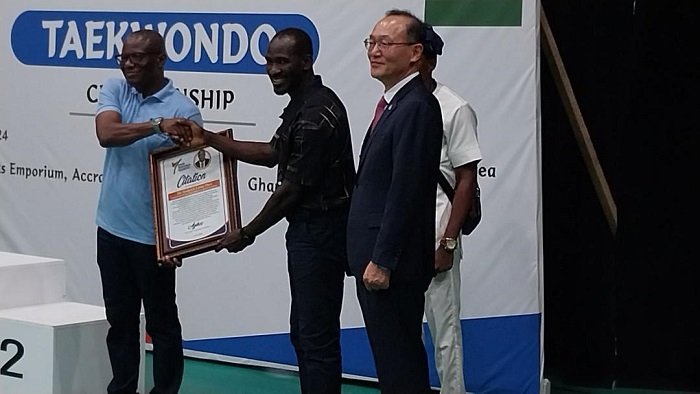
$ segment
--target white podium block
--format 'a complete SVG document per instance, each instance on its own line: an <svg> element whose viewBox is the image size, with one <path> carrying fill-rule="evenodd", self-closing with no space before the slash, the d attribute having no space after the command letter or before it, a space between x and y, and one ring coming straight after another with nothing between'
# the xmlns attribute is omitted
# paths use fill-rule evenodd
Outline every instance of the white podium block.
<svg viewBox="0 0 700 394"><path fill-rule="evenodd" d="M65 264L62 260L49 258L25 255L4 252L0 252L0 310L31 305L60 302L64 300L66 288L66 271Z"/></svg>
<svg viewBox="0 0 700 394"><path fill-rule="evenodd" d="M105 392L112 375L105 341L108 327L103 307L69 302L61 302L12 309L0 310L0 394L88 394ZM139 390L143 393L144 351L142 346L142 358Z"/></svg>

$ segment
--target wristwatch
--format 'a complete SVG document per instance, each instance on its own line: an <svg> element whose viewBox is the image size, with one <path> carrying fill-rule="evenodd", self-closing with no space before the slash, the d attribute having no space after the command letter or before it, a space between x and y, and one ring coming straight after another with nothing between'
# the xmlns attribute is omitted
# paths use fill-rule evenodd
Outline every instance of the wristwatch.
<svg viewBox="0 0 700 394"><path fill-rule="evenodd" d="M163 120L163 118L161 117L157 117L155 118L151 118L150 121L151 127L154 133L161 133L163 132L160 127L160 125Z"/></svg>
<svg viewBox="0 0 700 394"><path fill-rule="evenodd" d="M456 249L457 245L457 240L453 238L445 237L440 240L440 246L446 251L452 253Z"/></svg>

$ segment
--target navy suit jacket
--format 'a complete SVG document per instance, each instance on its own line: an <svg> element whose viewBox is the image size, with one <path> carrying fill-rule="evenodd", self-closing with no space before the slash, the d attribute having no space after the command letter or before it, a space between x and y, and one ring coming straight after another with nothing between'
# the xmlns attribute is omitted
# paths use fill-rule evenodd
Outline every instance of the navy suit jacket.
<svg viewBox="0 0 700 394"><path fill-rule="evenodd" d="M387 106L374 131L368 131L361 149L355 188L351 202L348 224L348 259L350 270L354 276L361 278L369 261L392 270L391 281L402 280L419 280L427 286L434 273L435 232L435 206L442 133L442 119L438 101L424 86L422 80L417 76L400 89Z"/></svg>

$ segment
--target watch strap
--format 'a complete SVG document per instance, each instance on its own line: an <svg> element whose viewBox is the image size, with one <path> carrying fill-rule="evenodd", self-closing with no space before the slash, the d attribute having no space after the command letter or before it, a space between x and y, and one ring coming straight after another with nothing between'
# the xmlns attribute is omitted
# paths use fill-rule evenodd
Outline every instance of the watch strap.
<svg viewBox="0 0 700 394"><path fill-rule="evenodd" d="M158 117L154 118L151 118L150 121L151 127L154 133L161 133L163 132L161 128L160 129L160 125L163 119L162 117Z"/></svg>

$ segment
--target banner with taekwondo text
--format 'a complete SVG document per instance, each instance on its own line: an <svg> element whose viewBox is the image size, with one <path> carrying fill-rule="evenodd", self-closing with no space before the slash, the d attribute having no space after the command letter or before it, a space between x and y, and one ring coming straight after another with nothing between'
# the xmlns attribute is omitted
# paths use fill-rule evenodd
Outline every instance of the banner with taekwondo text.
<svg viewBox="0 0 700 394"><path fill-rule="evenodd" d="M276 30L297 25L312 35L316 72L338 93L349 111L356 155L383 87L370 77L363 40L386 9L407 8L435 26L446 43L435 77L465 97L477 112L479 138L484 159L478 166L485 218L475 232L464 240L465 253L462 268L462 320L465 348L465 375L469 391L538 392L541 377L542 269L539 124L538 0L377 0L369 2L248 0L232 2L218 0L206 3L179 0L121 1L118 7L107 1L65 0L6 1L1 3L0 78L0 250L65 259L68 269L68 298L101 305L101 288L95 257L95 213L104 153L95 136L94 114L101 83L108 77L122 77L113 57L119 53L123 34L143 27L156 29L165 36L169 58L165 75L201 109L208 130L233 128L236 139L268 141L280 122L279 116L289 97L275 95L265 71L264 52ZM178 274L178 299L189 356L292 368L296 360L287 336L289 300L283 221L259 237L253 245L240 254L209 253L186 259ZM344 373L364 379L375 376L352 280L347 279L342 318ZM247 223L258 212L275 186L276 170L239 164L238 171L242 222ZM438 384L433 370L432 383Z"/></svg>

